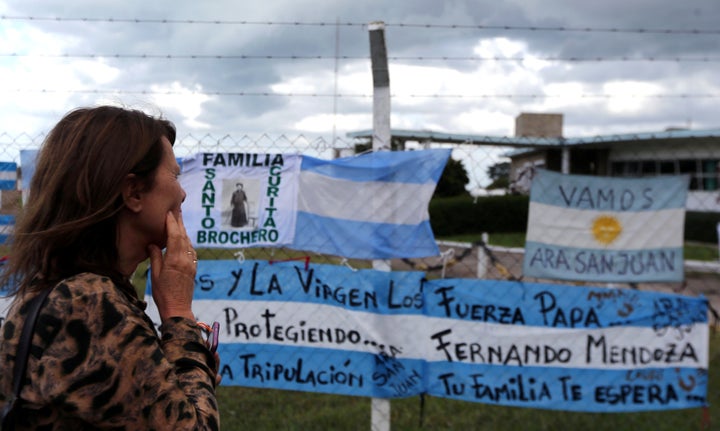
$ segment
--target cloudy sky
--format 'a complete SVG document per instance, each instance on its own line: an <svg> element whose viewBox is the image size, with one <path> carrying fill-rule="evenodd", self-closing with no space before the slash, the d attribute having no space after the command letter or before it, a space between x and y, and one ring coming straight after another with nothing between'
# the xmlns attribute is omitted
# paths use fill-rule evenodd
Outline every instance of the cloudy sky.
<svg viewBox="0 0 720 431"><path fill-rule="evenodd" d="M513 135L515 117L522 112L564 113L564 135L569 137L663 130L668 127L720 128L720 43L720 2L714 0L266 0L259 2L231 0L197 1L174 0L72 1L0 0L0 134L12 135L45 133L66 112L75 106L116 103L162 112L177 124L180 135L296 135L344 138L347 132L372 128L372 84L367 23L385 21L392 99L392 127L499 136Z"/></svg>

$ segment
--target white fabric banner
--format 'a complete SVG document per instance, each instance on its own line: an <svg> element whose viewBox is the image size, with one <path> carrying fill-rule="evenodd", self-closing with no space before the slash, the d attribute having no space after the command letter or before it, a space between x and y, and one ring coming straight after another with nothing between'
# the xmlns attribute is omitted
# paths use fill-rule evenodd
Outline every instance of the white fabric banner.
<svg viewBox="0 0 720 431"><path fill-rule="evenodd" d="M192 157L184 159L180 181L187 194L183 207L183 217L186 228L194 246L200 248L237 248L253 246L279 246L292 243L295 233L298 177L302 156L283 154L228 153L201 153Z"/></svg>

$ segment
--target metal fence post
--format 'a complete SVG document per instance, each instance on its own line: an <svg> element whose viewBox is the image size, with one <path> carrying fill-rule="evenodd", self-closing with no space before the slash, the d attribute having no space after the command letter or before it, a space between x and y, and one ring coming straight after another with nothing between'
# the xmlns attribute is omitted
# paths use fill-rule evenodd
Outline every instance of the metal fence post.
<svg viewBox="0 0 720 431"><path fill-rule="evenodd" d="M389 72L383 22L374 22L369 25L369 32L373 86L373 131L372 148L374 152L383 149L391 150L390 105ZM371 430L376 431L390 431L390 401L386 399L372 398L371 405ZM372 262L374 270L391 271L390 261L384 260L377 260Z"/></svg>
<svg viewBox="0 0 720 431"><path fill-rule="evenodd" d="M391 427L390 412L391 408L389 399L375 398L371 398L371 431L390 431ZM391 271L391 262L388 260L373 260L372 265L373 269L381 271Z"/></svg>
<svg viewBox="0 0 720 431"><path fill-rule="evenodd" d="M487 276L489 260L486 254L482 244L477 247L477 279L483 279ZM481 236L482 241L486 246L489 237L487 232L483 232Z"/></svg>

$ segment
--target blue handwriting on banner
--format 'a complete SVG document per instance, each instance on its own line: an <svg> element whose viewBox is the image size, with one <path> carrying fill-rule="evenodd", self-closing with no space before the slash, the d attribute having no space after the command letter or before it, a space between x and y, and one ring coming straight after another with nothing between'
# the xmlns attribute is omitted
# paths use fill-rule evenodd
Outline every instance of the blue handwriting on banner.
<svg viewBox="0 0 720 431"><path fill-rule="evenodd" d="M342 266L284 262L271 264L263 261L200 261L198 267L195 298L201 320L219 320L223 325L220 352L223 363L224 384L388 398L406 397L421 394L495 404L578 411L634 411L700 407L706 402L708 348L706 299L644 291L468 279L426 280L423 273L355 270Z"/></svg>

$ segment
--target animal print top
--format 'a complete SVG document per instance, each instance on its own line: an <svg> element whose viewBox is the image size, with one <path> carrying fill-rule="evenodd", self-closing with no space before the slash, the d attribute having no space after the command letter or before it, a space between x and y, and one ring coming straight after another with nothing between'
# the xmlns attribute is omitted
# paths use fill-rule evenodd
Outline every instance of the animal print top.
<svg viewBox="0 0 720 431"><path fill-rule="evenodd" d="M28 362L28 379L22 391L17 430L69 430L76 431L98 429L129 430L219 430L219 415L215 395L216 364L214 356L206 346L196 322L183 318L171 318L160 327L161 338L157 334L152 321L144 314L145 303L140 301L130 285L120 286L104 276L86 273L62 281L51 292L38 318ZM2 328L0 345L0 411L12 393L12 373L18 340L27 310L27 302L35 293L17 297Z"/></svg>

